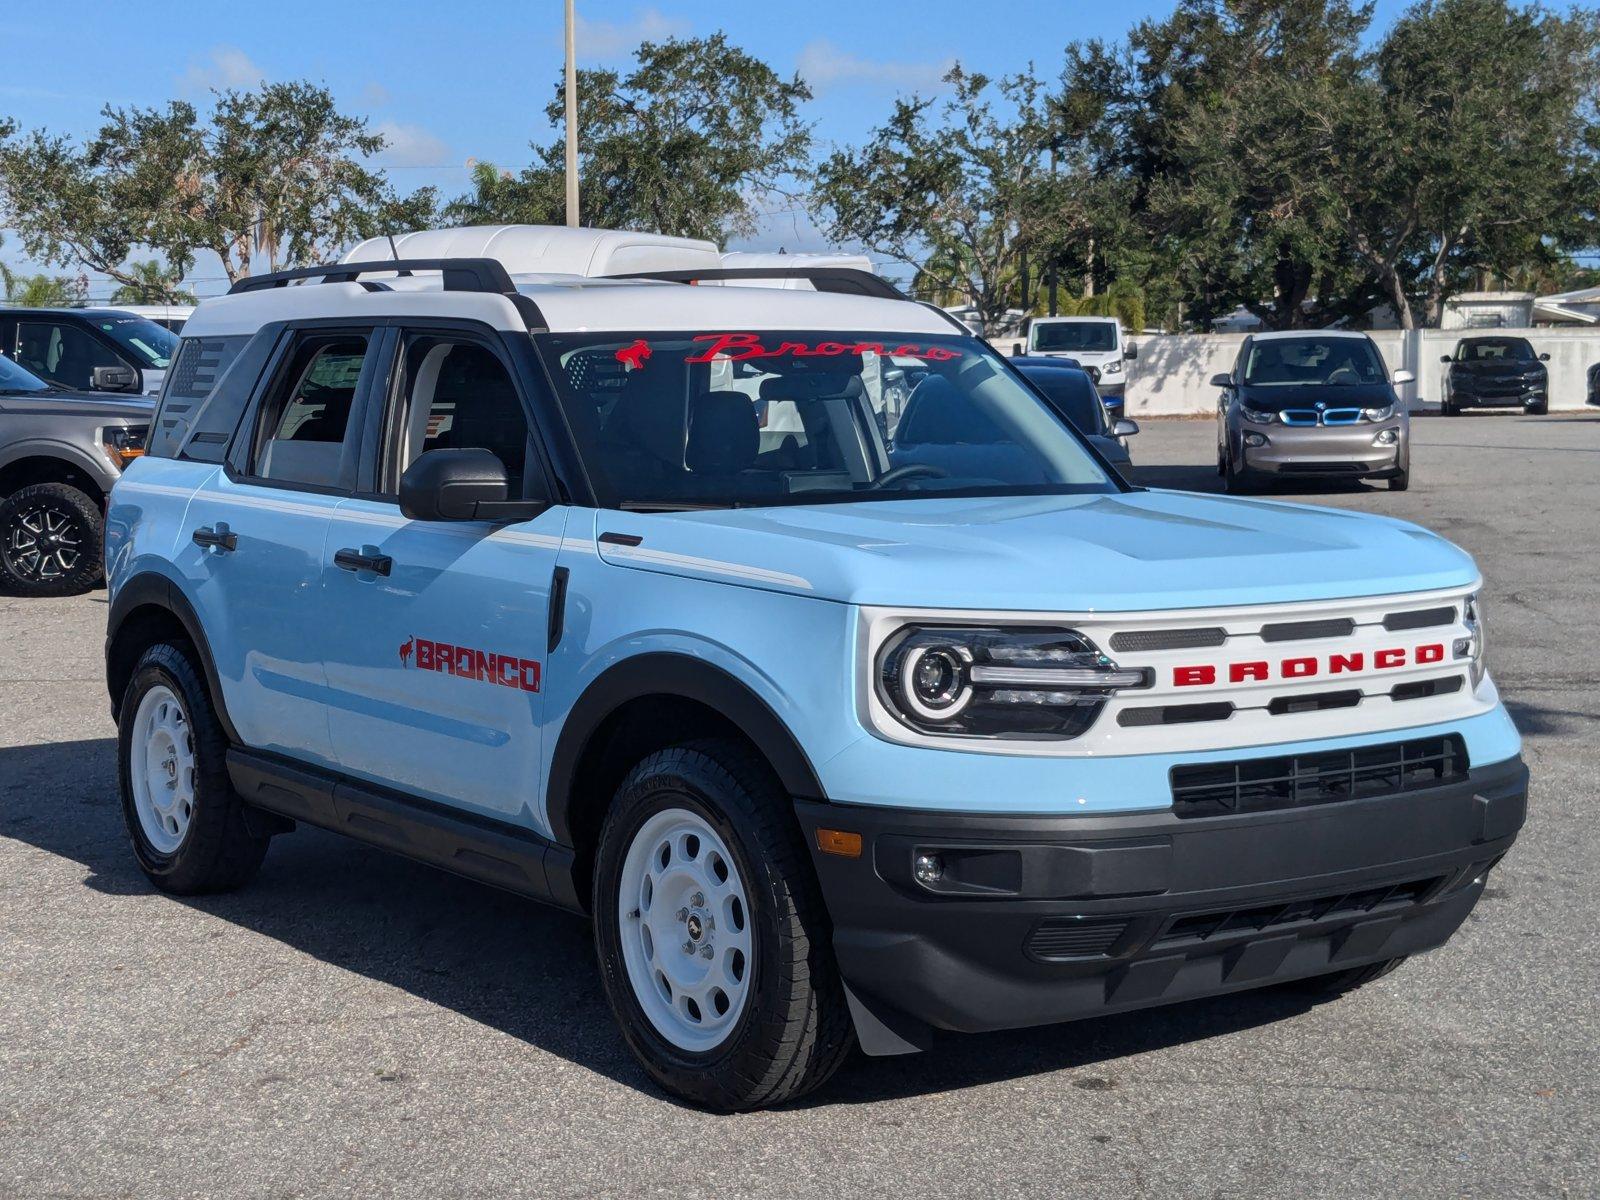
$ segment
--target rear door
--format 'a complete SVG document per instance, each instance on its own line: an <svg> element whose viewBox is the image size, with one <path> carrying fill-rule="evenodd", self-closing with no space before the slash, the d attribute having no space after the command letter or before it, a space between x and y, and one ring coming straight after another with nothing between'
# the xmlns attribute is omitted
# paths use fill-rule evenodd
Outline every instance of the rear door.
<svg viewBox="0 0 1600 1200"><path fill-rule="evenodd" d="M230 716L245 744L326 766L334 763L326 713L327 689L322 659L327 622L322 569L332 513L355 487L362 399L383 367L388 332L370 326L289 328L283 335L274 360L246 409L226 463L199 488L189 505L179 545L180 563L191 581L191 593L210 641Z"/></svg>
<svg viewBox="0 0 1600 1200"><path fill-rule="evenodd" d="M494 451L508 470L514 498L545 499L551 486L523 393L529 385L494 334L461 326L400 330L389 393L363 453L369 489L338 504L322 564L327 602L326 655L332 739L344 772L415 795L516 823L537 824L544 659L547 651L551 586L569 507L553 505L533 520L507 525L484 521L412 521L401 515L397 483L405 468L427 449L481 447ZM356 565L354 555L378 568Z"/></svg>

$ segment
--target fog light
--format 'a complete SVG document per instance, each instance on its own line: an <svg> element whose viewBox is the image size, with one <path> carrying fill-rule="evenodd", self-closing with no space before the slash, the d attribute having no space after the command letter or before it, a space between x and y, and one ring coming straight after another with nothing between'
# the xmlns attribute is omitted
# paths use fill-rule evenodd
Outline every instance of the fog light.
<svg viewBox="0 0 1600 1200"><path fill-rule="evenodd" d="M1253 432L1247 432L1244 436L1244 444L1251 447L1260 447L1268 444L1268 440L1264 435Z"/></svg>
<svg viewBox="0 0 1600 1200"><path fill-rule="evenodd" d="M930 854L918 854L914 861L914 876L919 883L931 886L942 879L944 867L942 860L939 856Z"/></svg>
<svg viewBox="0 0 1600 1200"><path fill-rule="evenodd" d="M1377 434L1373 440L1373 444L1377 446L1390 446L1395 444L1398 440L1398 432L1394 429L1385 429Z"/></svg>

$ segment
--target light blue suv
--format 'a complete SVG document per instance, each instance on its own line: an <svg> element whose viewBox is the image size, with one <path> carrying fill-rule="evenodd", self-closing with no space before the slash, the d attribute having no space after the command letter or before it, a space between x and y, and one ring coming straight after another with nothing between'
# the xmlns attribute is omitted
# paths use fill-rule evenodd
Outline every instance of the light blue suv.
<svg viewBox="0 0 1600 1200"><path fill-rule="evenodd" d="M335 265L249 280L190 319L142 458L109 501L107 667L127 825L139 863L158 888L181 894L236 886L257 873L271 838L305 821L591 916L606 991L627 1043L662 1086L705 1106L738 1110L786 1101L823 1083L854 1044L883 1055L926 1047L932 1028L972 1032L1061 1021L1291 981L1344 990L1444 942L1472 909L1524 820L1526 778L1516 733L1484 668L1478 573L1467 555L1423 528L1353 512L1131 488L988 346L868 275L833 269L755 287L748 271L656 270L657 280L511 275L496 258Z"/></svg>

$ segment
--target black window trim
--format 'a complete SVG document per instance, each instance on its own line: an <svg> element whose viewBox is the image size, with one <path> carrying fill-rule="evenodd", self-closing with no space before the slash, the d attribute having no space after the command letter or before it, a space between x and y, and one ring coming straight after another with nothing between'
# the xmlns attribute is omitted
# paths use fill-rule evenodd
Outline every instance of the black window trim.
<svg viewBox="0 0 1600 1200"><path fill-rule="evenodd" d="M362 443L361 436L351 439L351 430L360 430L375 372L385 360L392 335L381 321L352 321L346 318L284 323L268 363L257 380L237 426L223 468L230 482L287 491L324 495L350 496L355 494L356 466ZM254 474L252 461L258 422L264 402L279 381L302 337L338 336L342 334L365 337L369 344L353 396L340 465L340 483L331 486L267 479Z"/></svg>

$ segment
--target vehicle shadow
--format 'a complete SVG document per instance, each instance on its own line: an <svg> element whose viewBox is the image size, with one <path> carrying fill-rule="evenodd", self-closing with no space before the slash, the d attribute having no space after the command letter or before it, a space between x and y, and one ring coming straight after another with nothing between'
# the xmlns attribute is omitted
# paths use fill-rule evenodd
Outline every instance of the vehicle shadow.
<svg viewBox="0 0 1600 1200"><path fill-rule="evenodd" d="M170 899L326 962L400 989L633 1088L661 1094L627 1052L602 993L586 921L313 828L275 839L259 879L235 894ZM1305 997L1269 991L1048 1028L979 1036L939 1036L931 1053L900 1059L853 1057L833 1083L798 1106L856 1103L949 1091L1057 1070L1101 1066L1103 1071L1072 1082L1091 1091L1114 1088L1116 1059L1282 1020L1308 1008ZM115 782L115 742L106 739L0 748L0 835L82 864L86 886L110 896L145 895L153 890L136 867L124 833Z"/></svg>

